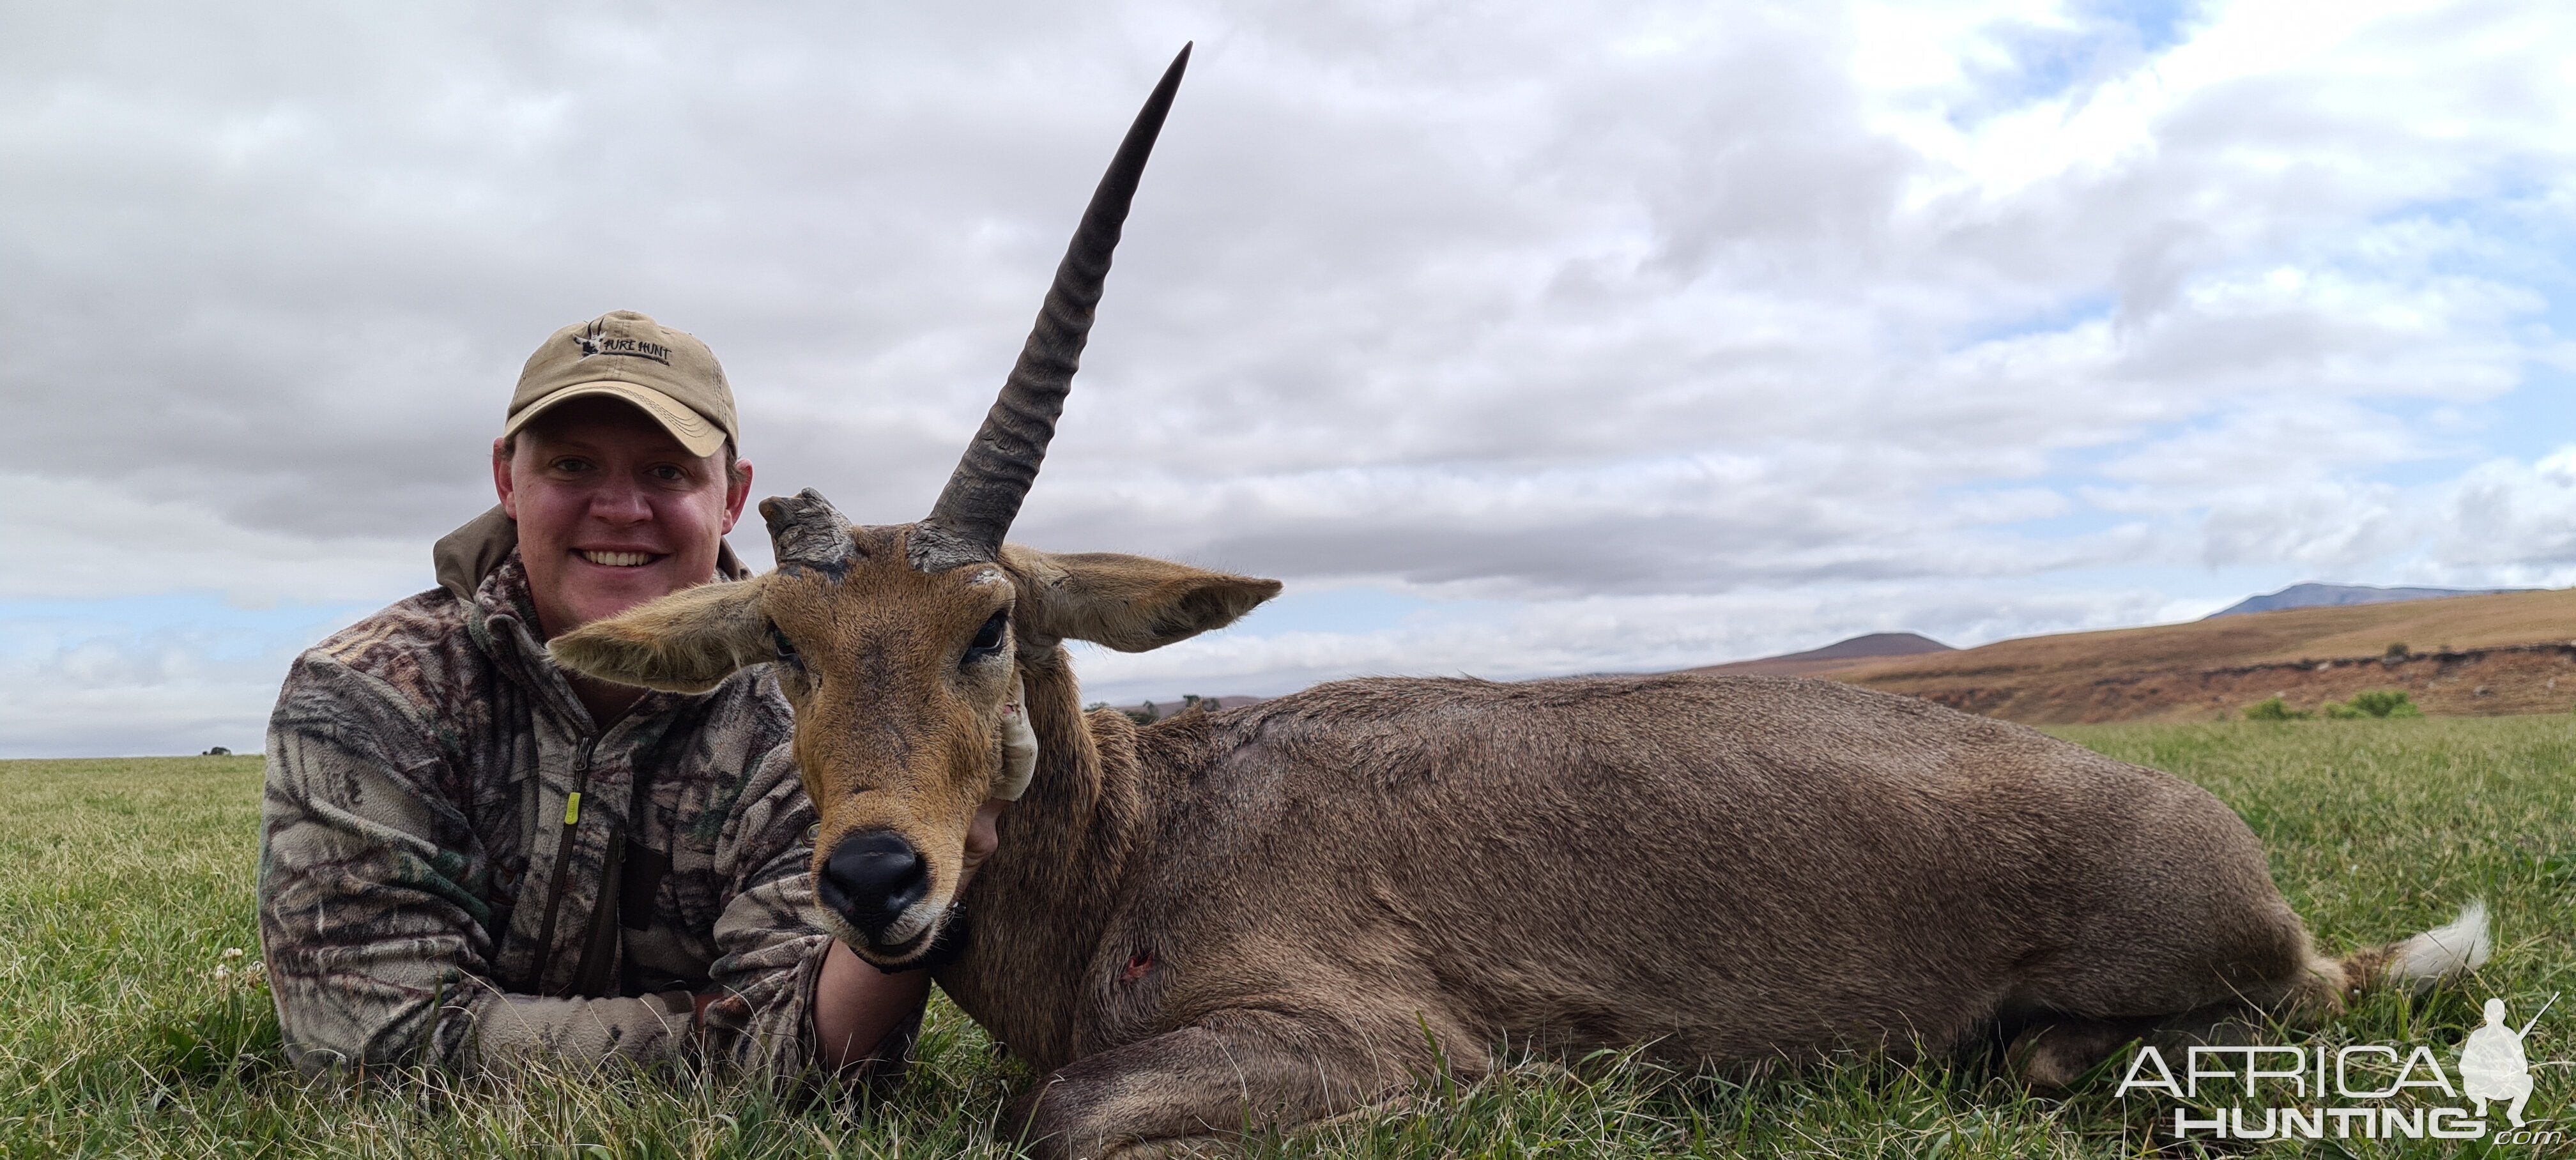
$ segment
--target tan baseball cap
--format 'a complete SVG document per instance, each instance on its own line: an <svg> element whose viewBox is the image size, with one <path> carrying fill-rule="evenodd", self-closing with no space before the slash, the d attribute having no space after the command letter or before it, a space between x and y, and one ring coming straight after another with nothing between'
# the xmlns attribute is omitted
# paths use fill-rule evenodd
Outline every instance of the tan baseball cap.
<svg viewBox="0 0 2576 1160"><path fill-rule="evenodd" d="M687 333L665 328L639 312L615 311L588 322L572 324L556 332L528 358L510 404L503 436L515 434L534 418L562 402L589 396L608 396L628 401L655 419L695 456L715 455L729 437L740 447L734 400L723 371L707 345Z"/></svg>

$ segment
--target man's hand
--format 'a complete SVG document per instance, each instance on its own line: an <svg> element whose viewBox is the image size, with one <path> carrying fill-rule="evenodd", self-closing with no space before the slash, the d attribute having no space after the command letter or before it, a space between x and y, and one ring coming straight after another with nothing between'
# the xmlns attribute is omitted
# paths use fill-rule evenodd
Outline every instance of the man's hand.
<svg viewBox="0 0 2576 1160"><path fill-rule="evenodd" d="M815 1004L811 1015L818 1060L829 1071L842 1072L870 1058L870 1053L926 1000L930 972L883 973L857 956L846 945L836 941L830 946L817 984ZM966 836L958 893L962 895L977 869L998 848L997 820L1011 803L990 799L979 808ZM699 996L698 1013L702 1021L707 1005L717 996Z"/></svg>
<svg viewBox="0 0 2576 1160"><path fill-rule="evenodd" d="M841 1073L870 1060L875 1049L925 1002L930 982L928 970L888 974L859 958L847 945L836 940L831 943L818 980L811 1018L818 1063L830 1072Z"/></svg>
<svg viewBox="0 0 2576 1160"><path fill-rule="evenodd" d="M958 890L961 895L982 863L994 852L998 845L997 820L1013 803L998 799L989 799L979 808L970 826L964 845L964 857Z"/></svg>

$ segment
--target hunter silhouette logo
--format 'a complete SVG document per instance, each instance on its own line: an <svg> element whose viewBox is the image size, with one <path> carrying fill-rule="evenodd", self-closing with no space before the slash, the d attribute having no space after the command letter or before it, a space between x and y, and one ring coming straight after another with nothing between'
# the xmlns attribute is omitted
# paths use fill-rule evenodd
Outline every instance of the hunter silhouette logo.
<svg viewBox="0 0 2576 1160"><path fill-rule="evenodd" d="M621 355L646 358L666 365L670 364L670 352L668 346L639 339L606 335L604 326L594 321L590 329L574 337L586 357L598 355Z"/></svg>
<svg viewBox="0 0 2576 1160"><path fill-rule="evenodd" d="M2530 1127L2524 1113L2536 1087L2534 1072L2567 1062L2530 1063L2525 1047L2528 1036L2559 996L2554 995L2519 1030L2508 1023L2506 1001L2493 997L2484 1004L2485 1022L2462 1042L2454 1071L2446 1071L2432 1048L2361 1044L2338 1048L2277 1045L2187 1047L2178 1070L2156 1046L2139 1046L2116 1093L2123 1099L2140 1090L2162 1092L2179 1102L2235 1093L2243 1102L2199 1115L2190 1107L2174 1108L2172 1126L2176 1140L2202 1135L2220 1139L2485 1139L2491 1144L2566 1144L2565 1130ZM2470 1102L2408 1107L2382 1103L2408 1097ZM2501 1102L2508 1125L2489 1126L2489 1104ZM2269 1103L2285 1094L2295 1102L2289 1107Z"/></svg>
<svg viewBox="0 0 2576 1160"><path fill-rule="evenodd" d="M2500 998L2490 998L2484 1005L2485 1024L2471 1033L2464 1043L2458 1063L2464 1094L2475 1102L2478 1116L2485 1117L2489 1101L2505 1102L2510 1124L2515 1128L2525 1127L2524 1111L2535 1085L2524 1044L2529 1033L2559 996L2555 995L2517 1031L2506 1025L2507 1004Z"/></svg>

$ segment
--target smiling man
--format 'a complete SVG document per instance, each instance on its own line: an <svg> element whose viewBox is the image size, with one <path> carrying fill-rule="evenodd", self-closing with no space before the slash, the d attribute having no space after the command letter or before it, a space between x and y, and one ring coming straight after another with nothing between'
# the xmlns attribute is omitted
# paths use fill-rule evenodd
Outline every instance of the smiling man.
<svg viewBox="0 0 2576 1160"><path fill-rule="evenodd" d="M707 346L635 312L616 312L558 331L528 359L492 455L498 506L438 543L439 584L335 635L297 659L271 719L259 896L262 936L288 1054L306 1071L419 1063L478 1073L540 1062L715 1063L788 1077L900 1061L919 1019L928 973L882 974L811 925L810 827L815 820L788 747L791 714L764 665L699 696L652 693L570 677L546 658L547 638L683 588L745 575L724 541L748 498L752 466L740 460L734 398ZM991 850L991 809L978 823L972 859Z"/></svg>

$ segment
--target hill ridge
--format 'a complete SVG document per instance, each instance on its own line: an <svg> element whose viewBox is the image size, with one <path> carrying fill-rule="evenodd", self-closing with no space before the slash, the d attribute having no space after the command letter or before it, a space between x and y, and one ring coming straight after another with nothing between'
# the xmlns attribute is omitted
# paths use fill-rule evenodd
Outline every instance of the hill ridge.
<svg viewBox="0 0 2576 1160"><path fill-rule="evenodd" d="M2302 582L2271 593L2249 597L2202 619L2313 607L2334 607L2537 591L2525 588L2501 589L2461 589L2422 587L2387 587L2309 582Z"/></svg>
<svg viewBox="0 0 2576 1160"><path fill-rule="evenodd" d="M1745 675L1822 675L1838 669L1885 658L1954 652L1958 649L1913 632L1880 632L1860 635L1805 651L1693 668L1685 671Z"/></svg>
<svg viewBox="0 0 2576 1160"><path fill-rule="evenodd" d="M2032 724L2232 718L2247 704L2277 695L2303 710L2371 688L2403 688L2430 713L2485 715L2570 711L2576 701L2576 590L2530 590L2429 600L2310 607L2162 625L2019 638L1952 652L1860 663L1824 676Z"/></svg>

